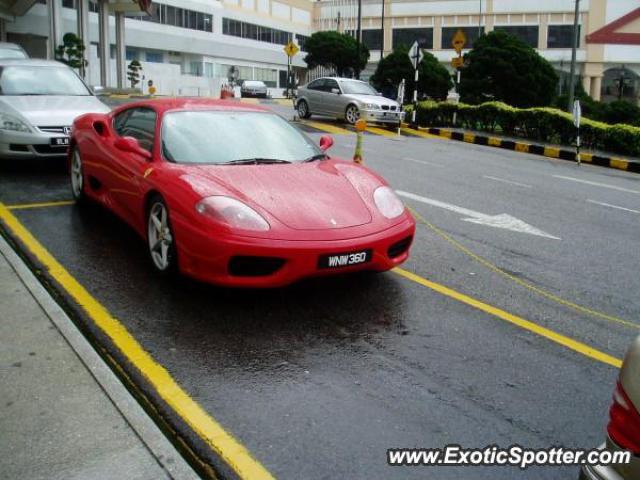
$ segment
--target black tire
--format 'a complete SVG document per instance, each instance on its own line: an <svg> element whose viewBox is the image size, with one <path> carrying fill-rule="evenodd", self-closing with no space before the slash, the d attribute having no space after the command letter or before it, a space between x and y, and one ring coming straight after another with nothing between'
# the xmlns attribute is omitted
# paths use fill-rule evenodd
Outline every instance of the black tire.
<svg viewBox="0 0 640 480"><path fill-rule="evenodd" d="M85 203L87 199L86 192L86 179L84 173L82 158L78 147L74 146L71 153L71 158L69 165L70 184L72 196L76 203L81 204Z"/></svg>
<svg viewBox="0 0 640 480"><path fill-rule="evenodd" d="M159 195L155 195L149 199L146 216L147 234L147 249L151 263L155 270L160 274L164 276L173 276L178 270L177 252L175 246L175 235L171 223L169 210L163 198ZM163 222L162 210L165 213ZM151 218L155 216L155 221Z"/></svg>
<svg viewBox="0 0 640 480"><path fill-rule="evenodd" d="M307 101L303 99L299 100L296 106L297 111L300 118L305 119L309 118L311 115Z"/></svg>

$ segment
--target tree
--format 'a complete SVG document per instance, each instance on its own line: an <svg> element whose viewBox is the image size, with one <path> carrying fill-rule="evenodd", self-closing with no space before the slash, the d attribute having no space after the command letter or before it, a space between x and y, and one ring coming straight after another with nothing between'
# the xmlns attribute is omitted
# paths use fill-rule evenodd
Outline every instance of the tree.
<svg viewBox="0 0 640 480"><path fill-rule="evenodd" d="M372 84L386 96L394 96L401 81L405 78L405 100L413 99L414 81L415 74L412 62L408 55L409 48L402 44L379 62L375 72L371 79ZM444 99L452 85L451 77L446 68L429 52L424 52L424 57L419 66L419 75L418 94L421 98L424 95L437 99Z"/></svg>
<svg viewBox="0 0 640 480"><path fill-rule="evenodd" d="M138 60L134 59L129 64L127 68L127 77L131 84L131 88L135 88L140 81L140 70L142 70L142 67Z"/></svg>
<svg viewBox="0 0 640 480"><path fill-rule="evenodd" d="M68 32L63 37L63 43L56 48L55 55L55 59L66 64L72 68L81 68L87 65L88 63L84 58L85 45L83 44L81 39L75 33Z"/></svg>
<svg viewBox="0 0 640 480"><path fill-rule="evenodd" d="M360 47L360 57L358 60L358 42L354 38L347 34L340 33L335 31L323 31L312 34L305 43L305 50L308 52L304 59L310 69L320 66L330 68L335 70L338 76L347 76L353 73L358 73L365 68L369 58L369 49L362 43Z"/></svg>
<svg viewBox="0 0 640 480"><path fill-rule="evenodd" d="M554 98L558 81L558 77L551 65L532 48L520 40L504 32L494 31L477 39L473 48L465 57L466 66L462 72L459 92L462 102L476 104L491 100L498 100L517 107L545 106L550 104Z"/></svg>

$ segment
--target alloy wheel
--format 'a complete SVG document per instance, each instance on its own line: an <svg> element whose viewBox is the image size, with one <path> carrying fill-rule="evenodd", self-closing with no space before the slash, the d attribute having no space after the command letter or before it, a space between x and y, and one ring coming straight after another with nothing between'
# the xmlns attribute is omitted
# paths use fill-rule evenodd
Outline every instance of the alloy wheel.
<svg viewBox="0 0 640 480"><path fill-rule="evenodd" d="M156 201L152 206L149 212L148 219L148 240L150 255L155 267L160 271L166 271L172 266L173 256L173 236L169 225L168 212L166 207L162 201Z"/></svg>

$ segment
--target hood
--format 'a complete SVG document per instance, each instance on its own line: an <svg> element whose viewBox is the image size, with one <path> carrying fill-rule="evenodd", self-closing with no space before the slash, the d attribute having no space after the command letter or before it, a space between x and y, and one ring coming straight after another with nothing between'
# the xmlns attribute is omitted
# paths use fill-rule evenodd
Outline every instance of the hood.
<svg viewBox="0 0 640 480"><path fill-rule="evenodd" d="M88 113L106 113L111 110L95 96L17 96L5 95L0 97L0 108L19 115L35 126L70 126L76 117Z"/></svg>
<svg viewBox="0 0 640 480"><path fill-rule="evenodd" d="M351 94L345 94L344 97L355 100L362 103L371 103L379 105L398 106L398 104L396 101L386 98L382 96L373 95Z"/></svg>
<svg viewBox="0 0 640 480"><path fill-rule="evenodd" d="M370 223L372 219L370 212L357 190L335 166L332 160L285 165L266 165L204 166L190 167L187 181L203 196L221 193L221 187L240 200L259 210L265 211L281 223L295 230L311 230L352 227Z"/></svg>

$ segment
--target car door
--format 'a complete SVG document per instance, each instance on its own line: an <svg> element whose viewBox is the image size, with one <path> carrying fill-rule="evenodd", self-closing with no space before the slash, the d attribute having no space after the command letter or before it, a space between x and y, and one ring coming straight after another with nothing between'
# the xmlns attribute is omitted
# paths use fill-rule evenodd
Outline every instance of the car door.
<svg viewBox="0 0 640 480"><path fill-rule="evenodd" d="M110 194L117 207L118 212L122 214L126 220L135 225L140 221L139 215L143 192L139 182L145 172L151 165L150 161L139 154L114 149L111 158L111 183ZM142 148L152 153L155 142L157 114L153 109L146 107L138 107L127 110L115 117L113 125L116 136L129 136L137 139Z"/></svg>
<svg viewBox="0 0 640 480"><path fill-rule="evenodd" d="M309 107L311 113L315 114L320 112L320 95L325 79L317 79L309 83L306 88L306 95Z"/></svg>
<svg viewBox="0 0 640 480"><path fill-rule="evenodd" d="M337 81L333 79L326 79L324 87L325 93L324 97L325 113L333 117L339 118L343 118L346 105L343 106L344 101L341 90ZM336 89L339 93L335 93Z"/></svg>

